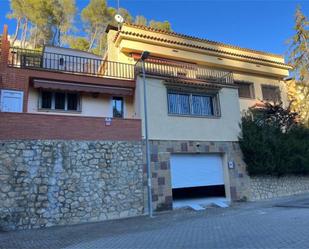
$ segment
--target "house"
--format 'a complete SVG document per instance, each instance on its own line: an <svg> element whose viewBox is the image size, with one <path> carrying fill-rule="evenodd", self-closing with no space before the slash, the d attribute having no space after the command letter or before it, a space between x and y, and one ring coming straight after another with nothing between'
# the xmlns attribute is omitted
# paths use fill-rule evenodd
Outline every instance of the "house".
<svg viewBox="0 0 309 249"><path fill-rule="evenodd" d="M283 56L238 47L176 33L157 30L147 27L130 24L124 24L119 32L111 27L107 30L109 44L107 58L114 61L135 64L139 70L141 66L140 56L143 51L147 51L151 54L145 63L148 109L148 126L151 151L151 158L153 194L153 204L155 209L161 209L172 208L173 199L223 195L229 200L237 200L250 197L247 175L238 145L239 127L241 113L263 100L270 101L282 101L286 106L288 101L284 79L289 73L290 66L285 64ZM135 112L142 118L144 136L143 88L142 78L139 73L136 80L135 103Z"/></svg>
<svg viewBox="0 0 309 249"><path fill-rule="evenodd" d="M0 78L0 138L1 142L0 153L0 230L27 229L119 218L140 215L144 213L142 148L141 135L141 120L135 115L134 108L135 79L133 65L109 61L89 53L62 48L46 47L42 50L12 48L7 38L7 27L5 27L1 41Z"/></svg>
<svg viewBox="0 0 309 249"><path fill-rule="evenodd" d="M249 107L259 104L261 100L288 103L284 80L290 68L282 56L253 50L171 32L126 23L119 29L111 26L107 27L108 48L104 58L85 52L65 48L47 47L41 51L12 48L7 40L7 29L4 30L1 48L1 109L0 138L3 142L2 150L5 155L0 157L9 172L5 175L12 183L6 183L1 215L7 218L4 227L27 228L63 224L69 224L140 215L147 209L147 182L144 140L145 136L144 95L142 71L145 70L148 131L150 146L152 205L156 211L171 209L179 199L223 196L229 201L260 198L252 195L252 185L238 145L239 125L242 113ZM19 166L24 180L17 180L19 176L14 173ZM145 51L149 52L148 58L142 61L141 54ZM23 196L23 204L10 196ZM24 163L28 168L20 167L20 161ZM27 190L22 191L19 181ZM25 212L31 217L28 221L25 216Z"/></svg>

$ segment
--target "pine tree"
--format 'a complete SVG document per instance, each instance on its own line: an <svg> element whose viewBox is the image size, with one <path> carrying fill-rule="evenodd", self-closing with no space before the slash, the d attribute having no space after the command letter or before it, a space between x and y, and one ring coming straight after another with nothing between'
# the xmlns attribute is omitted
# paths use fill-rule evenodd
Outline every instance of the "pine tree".
<svg viewBox="0 0 309 249"><path fill-rule="evenodd" d="M294 111L298 112L303 123L309 126L309 23L306 17L302 12L300 7L298 7L295 14L295 24L294 28L295 32L294 36L290 39L289 62L293 67L292 74L293 79L288 83L289 97L292 102L292 107Z"/></svg>

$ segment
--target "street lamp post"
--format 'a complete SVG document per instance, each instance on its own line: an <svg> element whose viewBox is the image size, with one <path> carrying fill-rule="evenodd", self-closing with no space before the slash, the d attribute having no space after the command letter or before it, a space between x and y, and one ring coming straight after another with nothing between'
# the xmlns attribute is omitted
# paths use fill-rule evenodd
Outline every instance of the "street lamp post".
<svg viewBox="0 0 309 249"><path fill-rule="evenodd" d="M147 95L147 90L145 70L145 61L148 57L151 54L147 51L144 51L141 56L142 66L143 84L144 104L144 119L145 133L146 153L146 160L147 176L147 180L148 200L148 204L149 216L153 218L152 198L152 192L151 173L150 152L149 140L148 133L148 128L147 107L147 98L146 93Z"/></svg>

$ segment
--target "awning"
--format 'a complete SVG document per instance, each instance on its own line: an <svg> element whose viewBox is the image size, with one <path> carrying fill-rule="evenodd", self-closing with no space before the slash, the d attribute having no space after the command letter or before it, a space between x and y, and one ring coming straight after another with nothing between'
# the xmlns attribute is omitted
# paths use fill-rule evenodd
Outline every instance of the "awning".
<svg viewBox="0 0 309 249"><path fill-rule="evenodd" d="M78 92L95 93L99 93L115 95L120 95L124 96L133 95L133 89L131 88L120 87L108 86L90 84L86 84L73 82L65 82L48 80L38 79L33 79L33 84L34 88L38 88L54 90L71 91Z"/></svg>

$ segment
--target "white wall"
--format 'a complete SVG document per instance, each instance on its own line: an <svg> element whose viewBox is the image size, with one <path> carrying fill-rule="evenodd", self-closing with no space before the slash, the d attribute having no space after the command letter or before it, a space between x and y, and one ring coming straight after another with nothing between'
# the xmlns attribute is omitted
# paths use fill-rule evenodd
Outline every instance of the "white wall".
<svg viewBox="0 0 309 249"><path fill-rule="evenodd" d="M239 128L240 116L238 94L237 89L231 88L224 88L220 90L219 95L221 110L221 117L216 118L198 117L168 116L167 95L167 89L162 80L147 78L147 93L149 136L150 139L166 140L183 140L206 141L237 141L240 129ZM140 110L140 114L138 110L136 115L141 115L142 119L144 119L143 110L143 97L142 93L143 89L142 79L138 76L137 83L137 89L136 93L137 97L136 104L141 103ZM143 129L143 137L144 135L144 127Z"/></svg>
<svg viewBox="0 0 309 249"><path fill-rule="evenodd" d="M112 96L105 95L101 95L94 97L90 94L81 94L81 112L79 113L69 112L38 110L39 94L39 90L32 88L29 89L28 104L28 112L33 113L40 113L57 114L61 113L61 115L73 115L82 116L105 117L112 117ZM134 112L133 101L132 97L124 97L125 104L124 105L124 118L137 118Z"/></svg>

